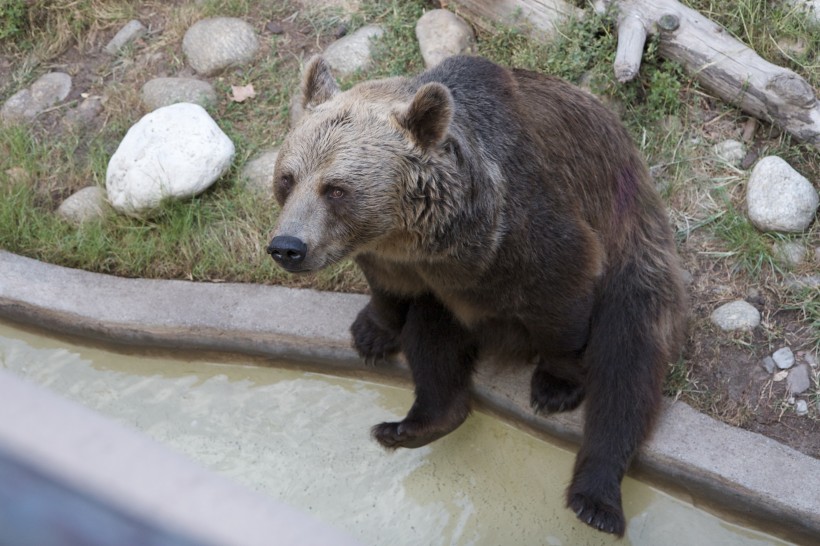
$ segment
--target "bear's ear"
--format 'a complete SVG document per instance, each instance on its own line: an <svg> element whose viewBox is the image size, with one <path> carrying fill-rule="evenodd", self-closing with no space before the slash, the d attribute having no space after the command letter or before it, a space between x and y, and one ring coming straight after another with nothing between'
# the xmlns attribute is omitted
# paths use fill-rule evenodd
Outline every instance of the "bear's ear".
<svg viewBox="0 0 820 546"><path fill-rule="evenodd" d="M302 98L302 107L306 109L314 107L328 100L340 91L339 87L330 71L330 67L326 61L319 55L315 55L308 62L303 71L301 84Z"/></svg>
<svg viewBox="0 0 820 546"><path fill-rule="evenodd" d="M399 116L399 121L413 136L417 144L424 149L428 149L440 143L446 135L452 118L453 102L450 92L445 86L439 83L432 82L426 84L419 88L407 110Z"/></svg>

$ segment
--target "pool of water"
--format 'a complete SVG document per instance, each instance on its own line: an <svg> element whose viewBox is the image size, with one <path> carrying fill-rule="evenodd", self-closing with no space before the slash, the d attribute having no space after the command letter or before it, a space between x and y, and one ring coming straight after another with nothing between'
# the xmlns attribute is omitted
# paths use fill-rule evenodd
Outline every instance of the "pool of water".
<svg viewBox="0 0 820 546"><path fill-rule="evenodd" d="M454 433L428 446L414 450L383 451L369 436L369 427L384 420L400 420L412 402L412 390L361 380L258 365L124 355L75 345L34 334L0 323L0 366L143 433L235 481L309 513L368 544L439 545L504 544L590 545L603 544L689 545L694 544L749 545L789 544L778 539L728 523L688 503L628 477L623 482L623 496L628 525L624 541L600 533L579 522L563 504L563 492L571 473L574 454L477 411Z"/></svg>

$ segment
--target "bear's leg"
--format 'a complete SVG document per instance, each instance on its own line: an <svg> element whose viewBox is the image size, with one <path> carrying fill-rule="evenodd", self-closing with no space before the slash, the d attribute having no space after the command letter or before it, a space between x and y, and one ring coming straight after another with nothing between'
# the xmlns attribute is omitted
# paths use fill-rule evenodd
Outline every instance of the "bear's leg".
<svg viewBox="0 0 820 546"><path fill-rule="evenodd" d="M406 322L401 334L402 348L410 366L415 386L416 400L405 418L400 422L384 422L372 428L372 435L382 446L389 448L405 447L410 448L421 447L451 432L465 420L470 410L469 385L477 350L471 334L432 296L422 296L413 301L407 314Z"/></svg>
<svg viewBox="0 0 820 546"><path fill-rule="evenodd" d="M393 296L382 291L371 287L372 296L370 301L360 312L350 328L353 338L353 346L369 365L382 360L398 352L400 348L400 334L405 322L410 301Z"/></svg>
<svg viewBox="0 0 820 546"><path fill-rule="evenodd" d="M582 402L585 392L577 372L581 367L578 355L569 355L567 356L556 356L546 358L540 355L531 379L531 405L538 413L547 413L567 411L574 409Z"/></svg>
<svg viewBox="0 0 820 546"><path fill-rule="evenodd" d="M622 536L626 525L621 503L621 481L635 452L648 434L660 404L662 381L668 354L663 342L664 335L663 324L674 324L671 305L633 280L639 276L626 272L611 278L594 315L589 342L583 356L585 372L586 409L583 441L576 459L572 481L567 491L567 504L582 521L600 530Z"/></svg>

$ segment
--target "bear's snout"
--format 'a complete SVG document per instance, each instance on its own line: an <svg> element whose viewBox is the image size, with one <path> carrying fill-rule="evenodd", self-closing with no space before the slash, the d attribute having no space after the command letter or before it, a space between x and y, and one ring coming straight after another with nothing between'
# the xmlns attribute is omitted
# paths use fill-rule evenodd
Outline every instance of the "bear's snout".
<svg viewBox="0 0 820 546"><path fill-rule="evenodd" d="M274 260L284 268L289 271L298 270L299 265L304 261L307 253L307 245L297 237L289 236L276 236L271 241L267 249L267 253L271 255Z"/></svg>

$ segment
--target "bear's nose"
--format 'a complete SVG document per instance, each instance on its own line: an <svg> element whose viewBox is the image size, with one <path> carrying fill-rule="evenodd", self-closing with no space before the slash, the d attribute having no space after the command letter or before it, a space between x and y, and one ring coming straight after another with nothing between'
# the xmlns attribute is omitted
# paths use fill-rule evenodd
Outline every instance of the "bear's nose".
<svg viewBox="0 0 820 546"><path fill-rule="evenodd" d="M298 266L304 259L307 252L307 248L306 244L296 237L288 236L276 236L271 241L267 249L267 253L271 255L274 260L286 269L290 270Z"/></svg>

